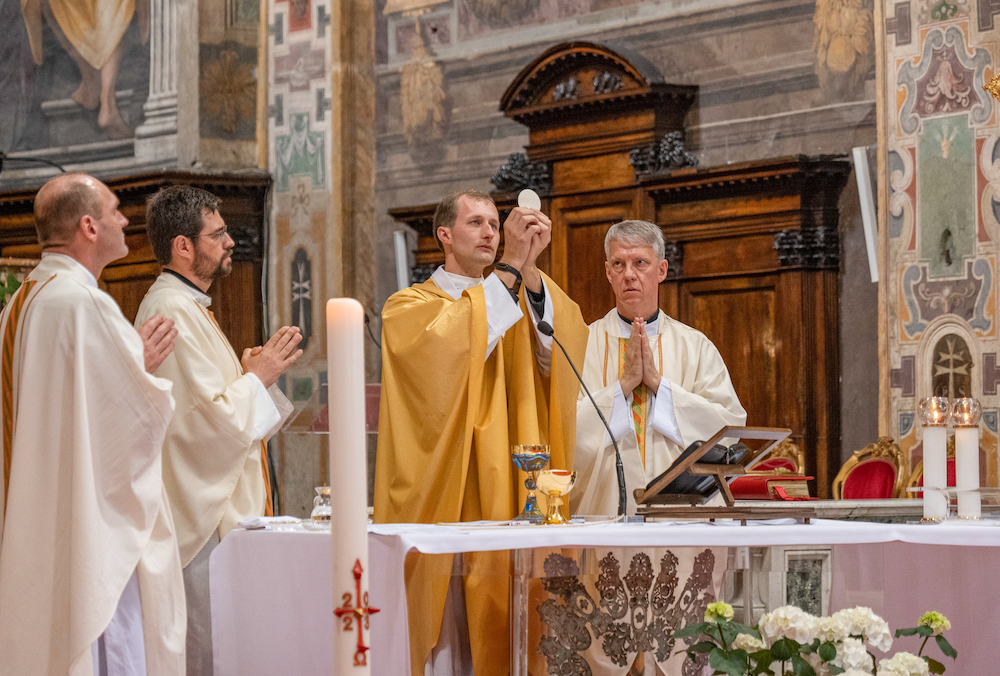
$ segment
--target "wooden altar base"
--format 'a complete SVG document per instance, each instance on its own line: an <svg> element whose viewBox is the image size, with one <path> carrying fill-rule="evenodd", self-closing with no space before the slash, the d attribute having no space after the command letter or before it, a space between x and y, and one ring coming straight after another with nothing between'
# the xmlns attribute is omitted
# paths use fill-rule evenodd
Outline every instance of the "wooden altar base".
<svg viewBox="0 0 1000 676"><path fill-rule="evenodd" d="M810 505L792 505L785 503L780 507L771 507L763 501L762 505L713 506L695 505L640 505L637 510L637 515L650 519L672 520L677 519L695 519L713 522L717 519L728 519L739 520L744 527L748 521L790 518L809 524L811 519L817 517L816 508Z"/></svg>

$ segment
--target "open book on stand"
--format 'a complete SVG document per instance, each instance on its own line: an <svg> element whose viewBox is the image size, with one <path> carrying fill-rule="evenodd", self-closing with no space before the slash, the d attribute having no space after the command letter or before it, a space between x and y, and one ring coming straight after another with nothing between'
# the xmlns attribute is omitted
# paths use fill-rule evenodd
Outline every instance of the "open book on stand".
<svg viewBox="0 0 1000 676"><path fill-rule="evenodd" d="M725 426L709 440L692 444L671 464L670 468L647 485L634 491L637 504L637 515L654 519L738 519L744 526L749 520L791 517L809 522L817 513L808 501L790 509L788 504L778 509L776 501L766 500L748 501L736 506L730 483L737 477L746 477L749 469L765 457L779 443L791 434L791 429L777 428ZM774 493L786 500L810 500L806 497L793 497L787 491L799 492L801 488L791 485L774 486ZM721 492L726 506L705 505L707 501ZM758 440L768 442L752 448L738 440ZM807 477L795 477L791 483L806 485ZM777 476L756 475L776 480ZM725 445L735 439L737 443ZM786 481L790 476L781 476Z"/></svg>

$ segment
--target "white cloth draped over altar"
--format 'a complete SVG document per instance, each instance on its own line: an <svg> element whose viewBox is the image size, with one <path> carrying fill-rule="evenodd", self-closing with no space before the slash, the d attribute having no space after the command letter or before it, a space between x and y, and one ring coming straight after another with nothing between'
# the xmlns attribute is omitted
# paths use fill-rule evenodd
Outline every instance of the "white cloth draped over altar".
<svg viewBox="0 0 1000 676"><path fill-rule="evenodd" d="M403 568L407 552L439 553L542 548L753 547L804 545L833 545L833 584L830 612L852 605L869 605L895 628L915 625L921 612L938 609L953 621L949 638L959 651L958 673L990 673L999 651L987 633L1000 625L1000 592L995 584L995 561L1000 543L1000 527L945 524L933 526L819 520L807 525L784 520L740 526L735 522L621 524L574 527L468 528L405 524L369 526L370 604L380 611L371 617L371 673L404 676L409 673L406 599L403 587ZM292 673L305 675L330 673L333 596L330 579L331 551L328 533L234 530L212 556L213 633L217 676Z"/></svg>

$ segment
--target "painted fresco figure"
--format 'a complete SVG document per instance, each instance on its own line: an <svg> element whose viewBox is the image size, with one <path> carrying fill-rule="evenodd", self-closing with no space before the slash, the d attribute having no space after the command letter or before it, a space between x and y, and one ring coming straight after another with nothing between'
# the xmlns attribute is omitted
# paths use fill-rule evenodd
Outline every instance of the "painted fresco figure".
<svg viewBox="0 0 1000 676"><path fill-rule="evenodd" d="M658 225L633 219L613 225L605 237L606 273L616 298L616 307L591 325L582 375L619 443L627 490L627 513L636 513L633 489L642 487L666 470L690 443L709 438L726 425L745 425L746 416L719 351L704 334L672 318L658 308L659 284L666 278L668 263L664 258L664 238ZM572 514L617 514L618 500L614 449L604 427L587 396L581 394L577 415L577 442L574 467L579 475L570 497Z"/></svg>
<svg viewBox="0 0 1000 676"><path fill-rule="evenodd" d="M110 139L132 138L134 131L122 117L117 105L115 87L122 56L122 38L134 14L138 15L140 31L143 43L147 43L149 31L149 0L21 0L21 8L30 41L32 56L36 64L41 65L43 61L42 20L49 24L61 45L77 65L81 75L81 84L71 97L77 104L89 110L98 109L98 123Z"/></svg>

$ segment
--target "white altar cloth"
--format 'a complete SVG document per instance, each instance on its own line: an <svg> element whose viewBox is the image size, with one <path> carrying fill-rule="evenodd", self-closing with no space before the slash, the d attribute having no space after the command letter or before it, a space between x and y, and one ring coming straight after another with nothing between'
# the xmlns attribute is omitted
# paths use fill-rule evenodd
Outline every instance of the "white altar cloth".
<svg viewBox="0 0 1000 676"><path fill-rule="evenodd" d="M1000 547L1000 522L921 525L815 520L810 525L784 520L777 522L753 522L741 527L738 522L617 524L553 527L471 528L414 524L385 524L369 526L370 605L381 610L371 617L370 654L373 675L406 676L410 675L406 602L403 580L405 555L409 552L440 553L563 547L759 547L789 545L859 545L897 542L925 545ZM249 676L279 673L325 676L332 674L331 636L333 629L332 552L328 532L232 531L212 554L210 575L216 676ZM979 571L990 584L995 584L995 569ZM972 620L977 612L970 607L961 614Z"/></svg>

